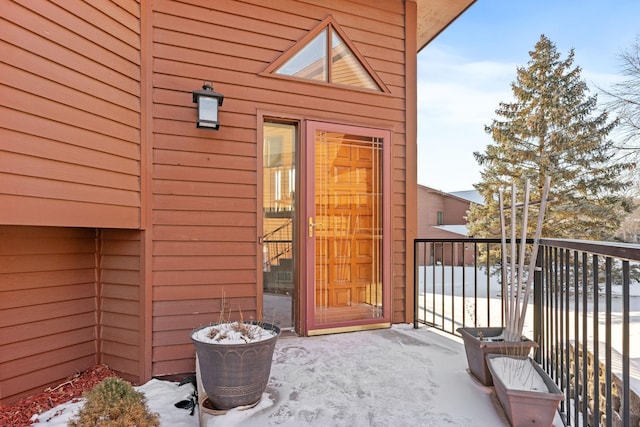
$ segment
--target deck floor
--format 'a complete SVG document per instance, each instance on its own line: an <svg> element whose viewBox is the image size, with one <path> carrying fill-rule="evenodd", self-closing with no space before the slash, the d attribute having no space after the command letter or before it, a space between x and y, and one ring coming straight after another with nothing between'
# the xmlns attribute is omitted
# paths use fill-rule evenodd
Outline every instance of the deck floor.
<svg viewBox="0 0 640 427"><path fill-rule="evenodd" d="M260 403L254 408L243 411L233 410L224 415L207 418L206 426L350 426L456 426L497 427L509 426L494 396L493 388L483 386L468 373L465 353L461 340L428 328L414 329L409 325L397 325L388 329L309 337L297 337L288 331L278 341L274 355L270 381ZM557 416L555 426L562 426Z"/></svg>

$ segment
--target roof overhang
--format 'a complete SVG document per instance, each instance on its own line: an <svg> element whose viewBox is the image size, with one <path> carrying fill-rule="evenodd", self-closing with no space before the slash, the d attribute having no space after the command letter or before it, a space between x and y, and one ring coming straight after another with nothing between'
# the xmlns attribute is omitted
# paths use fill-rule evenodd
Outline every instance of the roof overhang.
<svg viewBox="0 0 640 427"><path fill-rule="evenodd" d="M416 0L418 17L417 28L417 44L418 52L430 42L477 0Z"/></svg>

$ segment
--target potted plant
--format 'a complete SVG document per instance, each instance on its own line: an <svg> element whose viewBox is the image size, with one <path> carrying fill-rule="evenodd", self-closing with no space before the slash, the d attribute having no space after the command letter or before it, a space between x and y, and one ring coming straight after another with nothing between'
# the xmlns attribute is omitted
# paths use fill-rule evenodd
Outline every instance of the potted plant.
<svg viewBox="0 0 640 427"><path fill-rule="evenodd" d="M517 427L523 427L527 426L538 427L552 426L558 404L564 399L564 395L557 386L535 361L528 357L520 357L511 355L507 356L496 354L489 354L486 359L492 375L496 393L505 414L512 426Z"/></svg>
<svg viewBox="0 0 640 427"><path fill-rule="evenodd" d="M190 335L196 349L196 359L199 384L207 395L199 398L201 403L208 399L213 410L225 410L241 406L252 406L259 402L269 379L274 349L280 330L277 326L267 323L252 321L245 321L241 319L237 321L224 320L194 329ZM223 309L220 313L225 313L223 296ZM221 314L221 319L225 316Z"/></svg>
<svg viewBox="0 0 640 427"><path fill-rule="evenodd" d="M537 343L525 337L515 341L506 341L504 332L505 328L500 327L480 328L471 328L458 328L457 330L462 336L468 363L469 370L479 382L486 386L493 386L493 380L486 361L487 355L494 354L507 354L519 356L526 356L534 349L538 347Z"/></svg>
<svg viewBox="0 0 640 427"><path fill-rule="evenodd" d="M488 354L507 354L515 356L527 356L531 350L538 347L537 343L523 336L524 322L535 268L539 242L550 185L550 179L546 178L541 201L533 246L531 251L527 256L526 247L526 238L529 204L529 180L526 181L522 217L522 235L519 249L516 243L516 194L515 185L512 185L511 198L511 230L510 247L507 246L504 202L502 189L499 194L501 233L501 250L502 256L501 269L503 293L503 309L505 316L505 327L491 328L457 328L464 341L465 350L470 371L482 384L488 386L493 385L493 380L487 365L486 358ZM527 257L529 261L525 280L525 261ZM509 248L511 257L507 256Z"/></svg>

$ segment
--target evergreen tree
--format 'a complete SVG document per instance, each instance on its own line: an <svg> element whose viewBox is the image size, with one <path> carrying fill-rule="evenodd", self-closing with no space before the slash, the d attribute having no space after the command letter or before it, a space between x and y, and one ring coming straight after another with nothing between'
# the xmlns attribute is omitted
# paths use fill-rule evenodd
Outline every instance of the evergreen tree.
<svg viewBox="0 0 640 427"><path fill-rule="evenodd" d="M608 240L612 238L625 214L632 209L632 201L620 193L630 184L620 177L629 164L611 162L614 155L613 144L607 137L618 121L609 121L606 112L593 116L598 101L595 96L587 96L588 88L580 76L581 68L573 65L575 52L571 49L566 59L561 59L554 43L543 35L530 53L531 58L526 67L517 67L517 80L511 84L515 102L501 102L495 114L500 117L484 128L493 140L484 153L474 152L475 159L483 167L481 183L474 185L487 202L484 206L474 205L468 215L470 235L477 237L495 237L500 235L498 197L499 188L505 189L505 202L510 203L512 182L517 185L517 196L521 203L525 179L529 178L532 186L530 200L540 200L545 177L551 176L550 197L553 201L548 204L542 236L547 237L593 240ZM531 208L528 236L532 236L537 218L537 211Z"/></svg>

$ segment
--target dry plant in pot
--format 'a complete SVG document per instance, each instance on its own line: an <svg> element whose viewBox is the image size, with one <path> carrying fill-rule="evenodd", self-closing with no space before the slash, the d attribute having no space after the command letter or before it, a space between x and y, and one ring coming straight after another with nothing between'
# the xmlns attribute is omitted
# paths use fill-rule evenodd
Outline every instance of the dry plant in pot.
<svg viewBox="0 0 640 427"><path fill-rule="evenodd" d="M555 415L559 402L564 399L564 395L555 383L531 357L507 355L489 354L486 359L492 376L496 394L506 416L513 427L552 427Z"/></svg>
<svg viewBox="0 0 640 427"><path fill-rule="evenodd" d="M199 398L201 407L209 405L212 410L225 410L241 406L253 406L259 402L269 379L274 349L280 330L276 325L252 320L245 321L240 310L240 320L230 320L231 315L226 309L226 302L223 295L221 313L218 322L192 330L191 337L196 349L196 369L198 376L198 383L207 395Z"/></svg>
<svg viewBox="0 0 640 427"><path fill-rule="evenodd" d="M506 232L503 196L501 191L499 196L501 223L502 274L503 284L510 283L511 287L504 287L505 296L503 300L506 323L504 330L504 354L486 354L485 361L492 379L498 399L513 427L537 426L546 427L552 426L557 406L564 396L550 377L535 361L522 352L508 351L509 345L523 341L524 322L536 264L539 242L549 190L550 181L547 177L544 186L539 215L531 252L527 256L526 235L528 221L529 199L529 180L526 181L522 217L522 232L519 249L516 245L516 210L515 187L512 185L510 249L507 248ZM528 256L529 261L525 277L525 260Z"/></svg>
<svg viewBox="0 0 640 427"><path fill-rule="evenodd" d="M502 256L501 269L503 297L503 309L505 317L505 327L479 328L457 328L463 339L470 372L485 386L493 385L493 380L487 365L486 358L488 354L507 354L517 356L526 356L534 349L538 347L537 343L523 336L524 323L534 275L539 243L550 186L550 179L546 178L542 195L533 246L527 255L527 230L529 206L534 203L529 202L530 180L526 180L523 207L520 246L517 246L516 235L517 205L515 184L511 189L511 208L510 241L508 246L503 195L502 189L499 193L501 233L501 252ZM525 277L525 262L528 258L527 273Z"/></svg>

